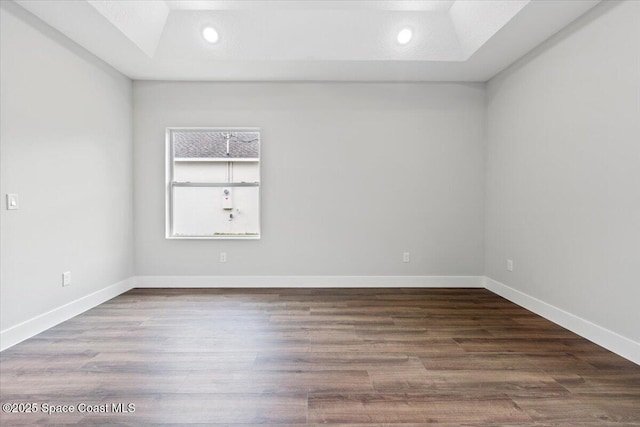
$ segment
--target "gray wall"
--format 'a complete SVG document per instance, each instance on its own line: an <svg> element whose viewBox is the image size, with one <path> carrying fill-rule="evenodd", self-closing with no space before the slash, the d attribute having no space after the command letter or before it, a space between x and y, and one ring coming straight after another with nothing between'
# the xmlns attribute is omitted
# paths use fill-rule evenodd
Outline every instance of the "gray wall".
<svg viewBox="0 0 640 427"><path fill-rule="evenodd" d="M489 82L487 95L488 109L487 199L486 206L486 274L505 284L636 341L640 341L640 281L639 277L640 257L640 25L640 1L602 5L500 75ZM506 272L506 261L514 259L514 273Z"/></svg>
<svg viewBox="0 0 640 427"><path fill-rule="evenodd" d="M1 178L2 208L0 212L1 226L1 329L5 329L134 275L133 262L132 157L131 130L132 101L130 81L14 4L2 1L1 12L0 80L1 84ZM4 193L19 193L21 210L6 211ZM72 286L61 287L61 272L72 271Z"/></svg>
<svg viewBox="0 0 640 427"><path fill-rule="evenodd" d="M134 86L134 138L136 265L138 275L479 275L483 273L484 125L484 86L478 84L197 83L135 81ZM164 160L165 128L171 126L257 126L262 128L262 239L258 241L164 240ZM402 263L402 251L411 251L411 263ZM228 252L227 264L217 262L220 251Z"/></svg>

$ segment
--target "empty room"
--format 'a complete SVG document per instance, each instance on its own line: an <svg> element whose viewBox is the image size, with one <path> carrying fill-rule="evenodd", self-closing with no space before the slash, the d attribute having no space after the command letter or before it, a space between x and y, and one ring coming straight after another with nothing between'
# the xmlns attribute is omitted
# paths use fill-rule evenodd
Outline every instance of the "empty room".
<svg viewBox="0 0 640 427"><path fill-rule="evenodd" d="M0 426L38 425L365 426L640 426L640 0L4 0L0 2L0 346Z"/></svg>

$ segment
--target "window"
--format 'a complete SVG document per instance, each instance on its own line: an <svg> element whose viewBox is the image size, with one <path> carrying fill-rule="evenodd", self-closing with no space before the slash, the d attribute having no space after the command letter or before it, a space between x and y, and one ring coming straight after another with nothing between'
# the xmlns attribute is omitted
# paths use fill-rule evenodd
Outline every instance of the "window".
<svg viewBox="0 0 640 427"><path fill-rule="evenodd" d="M260 130L256 128L166 128L167 154L166 238L178 239L260 239L259 193L260 187Z"/></svg>

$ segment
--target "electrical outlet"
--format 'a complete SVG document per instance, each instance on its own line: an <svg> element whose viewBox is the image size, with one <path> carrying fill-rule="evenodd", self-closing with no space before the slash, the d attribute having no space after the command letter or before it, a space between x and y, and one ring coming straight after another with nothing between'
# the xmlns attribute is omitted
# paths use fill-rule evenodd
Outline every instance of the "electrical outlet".
<svg viewBox="0 0 640 427"><path fill-rule="evenodd" d="M507 271L512 272L514 267L513 264L513 260L507 260Z"/></svg>
<svg viewBox="0 0 640 427"><path fill-rule="evenodd" d="M408 252L404 252L403 255L403 262L405 263L409 263L410 261L410 253Z"/></svg>
<svg viewBox="0 0 640 427"><path fill-rule="evenodd" d="M71 272L69 271L67 272L63 272L62 275L62 286L65 287L71 285Z"/></svg>
<svg viewBox="0 0 640 427"><path fill-rule="evenodd" d="M226 263L227 261L227 253L225 252L220 252L219 261L222 263Z"/></svg>

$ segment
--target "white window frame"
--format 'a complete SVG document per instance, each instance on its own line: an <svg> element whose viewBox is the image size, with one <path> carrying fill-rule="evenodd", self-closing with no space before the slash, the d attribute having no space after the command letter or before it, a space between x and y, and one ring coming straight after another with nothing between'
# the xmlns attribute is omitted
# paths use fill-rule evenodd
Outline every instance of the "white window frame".
<svg viewBox="0 0 640 427"><path fill-rule="evenodd" d="M165 131L165 239L192 240L259 240L262 234L261 229L261 202L260 198L261 176L261 160L262 140L260 139L258 159L258 183L234 183L224 182L198 183L178 182L174 180L174 165L175 163L174 152L172 145L172 131L204 131L227 132L260 132L260 127L167 127ZM258 210L257 214L258 228L258 234L245 236L240 235L228 236L211 236L207 235L199 236L189 236L175 235L173 231L173 191L176 186L189 187L243 187L254 186L258 188ZM256 161L255 160L233 159L235 160L211 158L203 161L230 162Z"/></svg>

